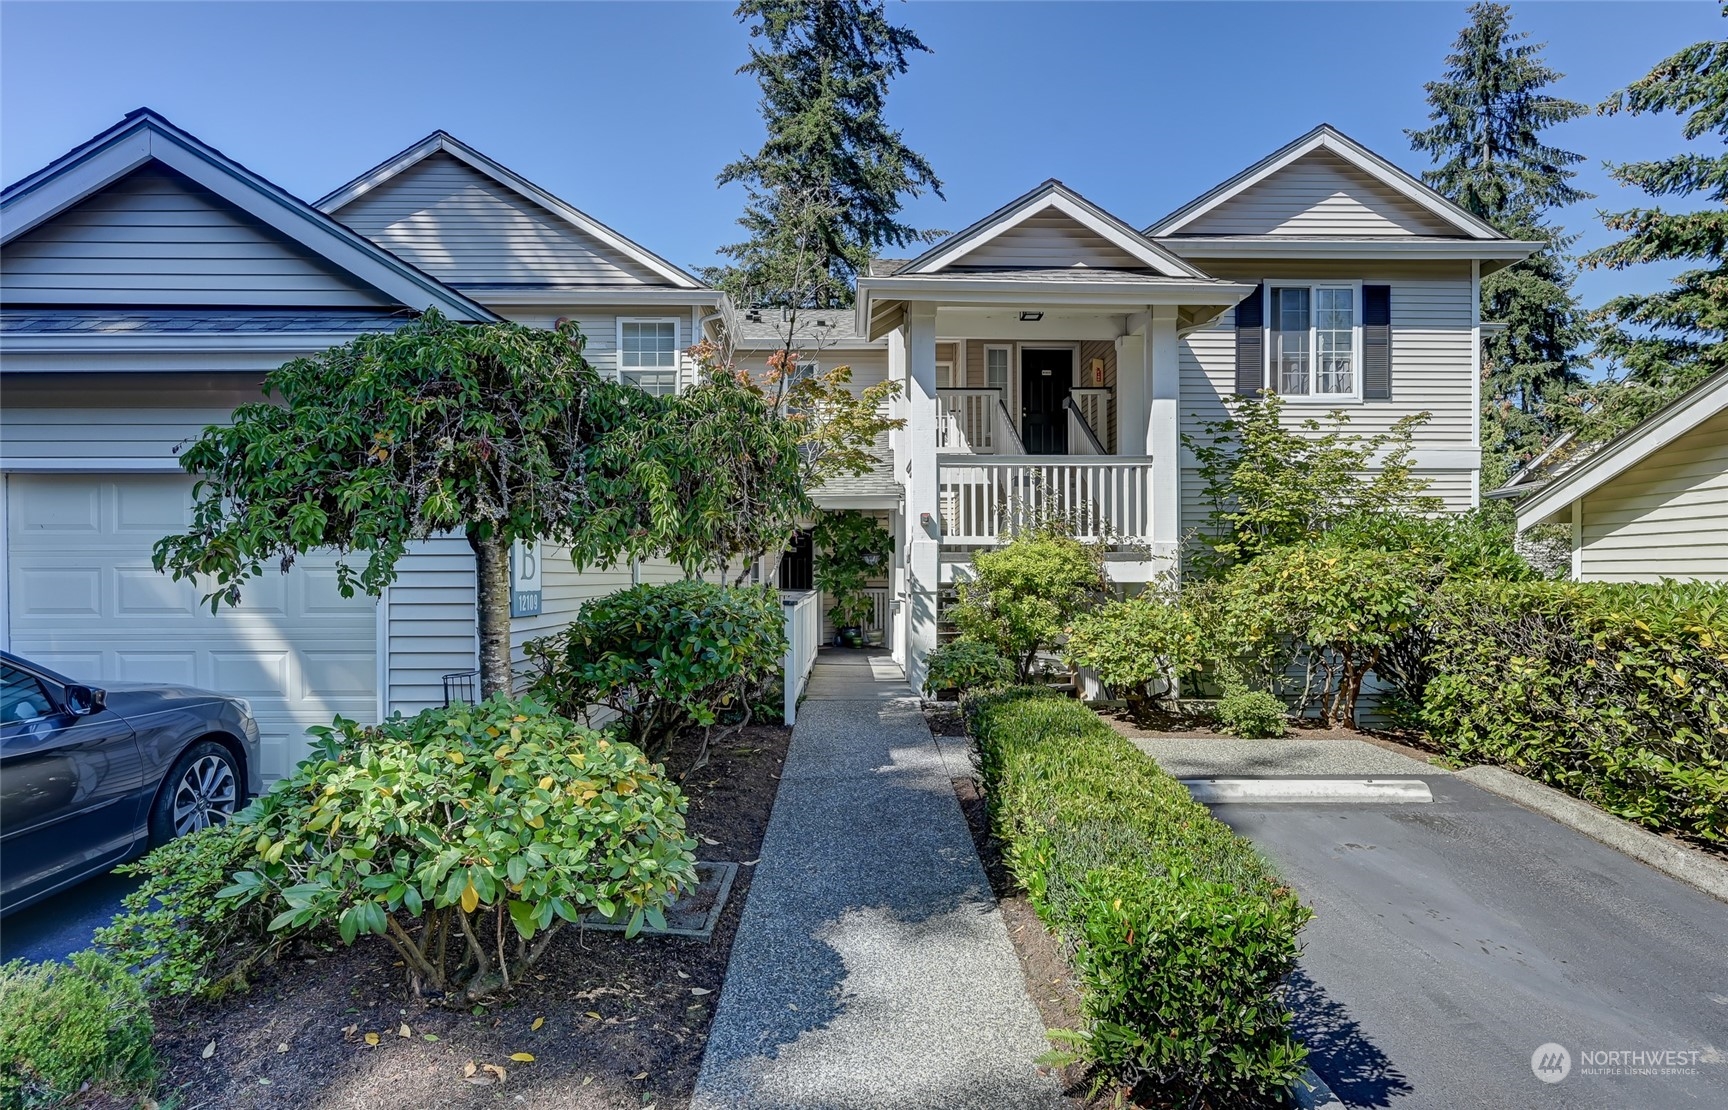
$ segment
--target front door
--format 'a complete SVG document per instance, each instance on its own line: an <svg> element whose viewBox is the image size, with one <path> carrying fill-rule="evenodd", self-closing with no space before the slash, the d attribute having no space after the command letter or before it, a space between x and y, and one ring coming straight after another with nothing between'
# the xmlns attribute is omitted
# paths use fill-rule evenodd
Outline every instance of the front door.
<svg viewBox="0 0 1728 1110"><path fill-rule="evenodd" d="M1067 416L1064 405L1071 392L1073 376L1073 351L1069 349L1043 349L1022 347L1021 352L1022 386L1022 439L1027 453L1034 455L1063 455L1068 453Z"/></svg>

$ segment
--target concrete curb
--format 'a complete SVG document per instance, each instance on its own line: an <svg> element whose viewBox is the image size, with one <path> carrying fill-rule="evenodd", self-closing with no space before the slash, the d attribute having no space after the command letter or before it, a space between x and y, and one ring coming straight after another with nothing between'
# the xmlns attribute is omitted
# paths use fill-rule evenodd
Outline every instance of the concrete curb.
<svg viewBox="0 0 1728 1110"><path fill-rule="evenodd" d="M1292 1104L1300 1110L1322 1110L1327 1107L1342 1107L1342 1103L1325 1083L1313 1070L1309 1068L1301 1079L1289 1090Z"/></svg>
<svg viewBox="0 0 1728 1110"><path fill-rule="evenodd" d="M1686 884L1728 903L1728 864L1604 812L1593 805L1548 786L1497 766L1471 766L1455 773L1456 777L1546 816Z"/></svg>
<svg viewBox="0 0 1728 1110"><path fill-rule="evenodd" d="M1185 778L1180 780L1196 801L1206 804L1231 803L1326 803L1349 802L1382 803L1425 803L1433 801L1430 789L1421 779L1345 778Z"/></svg>

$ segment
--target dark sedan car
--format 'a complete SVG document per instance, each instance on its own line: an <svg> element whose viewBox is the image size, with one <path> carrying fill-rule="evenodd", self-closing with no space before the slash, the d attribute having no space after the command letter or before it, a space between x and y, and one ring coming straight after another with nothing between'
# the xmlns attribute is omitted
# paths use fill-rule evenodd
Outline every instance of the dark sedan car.
<svg viewBox="0 0 1728 1110"><path fill-rule="evenodd" d="M192 688L140 683L84 684L0 651L0 916L28 905L174 837L194 831L237 812L260 787L258 730L246 701Z"/></svg>

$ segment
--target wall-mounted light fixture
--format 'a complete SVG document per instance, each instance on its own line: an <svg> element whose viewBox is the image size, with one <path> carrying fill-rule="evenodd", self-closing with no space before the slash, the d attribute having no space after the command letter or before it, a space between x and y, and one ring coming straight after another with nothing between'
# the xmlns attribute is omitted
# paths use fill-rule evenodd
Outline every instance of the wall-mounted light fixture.
<svg viewBox="0 0 1728 1110"><path fill-rule="evenodd" d="M1043 311L1023 311L1018 314L1021 322L1040 322L1043 316Z"/></svg>

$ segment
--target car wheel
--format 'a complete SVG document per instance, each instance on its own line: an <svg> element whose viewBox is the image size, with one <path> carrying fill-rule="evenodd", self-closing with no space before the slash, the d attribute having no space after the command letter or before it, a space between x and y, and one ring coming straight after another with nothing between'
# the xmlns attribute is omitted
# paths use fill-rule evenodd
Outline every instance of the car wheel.
<svg viewBox="0 0 1728 1110"><path fill-rule="evenodd" d="M174 764L160 790L151 814L150 829L152 845L159 845L169 840L227 820L238 810L241 790L239 765L233 754L221 743L203 740L184 752Z"/></svg>

